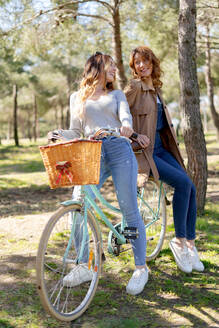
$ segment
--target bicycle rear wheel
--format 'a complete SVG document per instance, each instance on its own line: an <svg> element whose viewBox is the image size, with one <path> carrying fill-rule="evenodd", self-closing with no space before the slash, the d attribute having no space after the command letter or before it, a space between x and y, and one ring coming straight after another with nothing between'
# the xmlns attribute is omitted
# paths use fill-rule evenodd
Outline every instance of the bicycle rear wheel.
<svg viewBox="0 0 219 328"><path fill-rule="evenodd" d="M145 186L138 189L138 200L139 210L145 225L146 229L147 244L146 255L146 261L149 261L157 257L162 247L164 240L166 229L166 204L164 191L162 186L159 181L158 183L152 180L148 180Z"/></svg>
<svg viewBox="0 0 219 328"><path fill-rule="evenodd" d="M89 211L87 217L87 231L84 232L82 209L80 205L75 204L65 207L61 207L49 220L42 234L38 250L36 266L37 272L37 286L41 301L45 309L53 316L57 319L63 321L71 321L81 316L88 307L95 294L101 269L101 236L95 219ZM69 273L77 279L81 279L79 274L81 269L79 266L85 266L91 273L91 280L72 287L71 284L66 284L62 281ZM86 235L82 243L83 234L87 234Z"/></svg>

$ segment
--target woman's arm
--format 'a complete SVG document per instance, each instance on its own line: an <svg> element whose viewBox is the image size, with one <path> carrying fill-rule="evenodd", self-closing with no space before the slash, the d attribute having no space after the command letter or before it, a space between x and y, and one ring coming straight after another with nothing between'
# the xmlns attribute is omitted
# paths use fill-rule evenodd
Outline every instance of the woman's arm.
<svg viewBox="0 0 219 328"><path fill-rule="evenodd" d="M124 93L120 90L118 90L116 91L116 95L118 110L118 116L122 126L121 125L120 131L121 135L126 137L128 138L132 135L133 131L132 124L132 117L130 111L129 106Z"/></svg>
<svg viewBox="0 0 219 328"><path fill-rule="evenodd" d="M122 90L117 90L116 94L118 110L118 116L122 126L132 128L132 116L130 112L129 106L125 95Z"/></svg>
<svg viewBox="0 0 219 328"><path fill-rule="evenodd" d="M49 140L56 139L62 139L71 140L73 139L80 138L82 134L82 123L75 113L75 110L77 93L76 92L72 94L70 98L70 128L69 130L65 130L61 129L55 130L48 133L48 138Z"/></svg>

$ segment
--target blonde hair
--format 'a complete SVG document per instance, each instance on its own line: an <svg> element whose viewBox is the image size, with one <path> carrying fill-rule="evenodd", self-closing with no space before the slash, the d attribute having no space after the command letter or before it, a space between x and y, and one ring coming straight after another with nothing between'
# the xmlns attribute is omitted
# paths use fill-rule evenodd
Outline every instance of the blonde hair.
<svg viewBox="0 0 219 328"><path fill-rule="evenodd" d="M108 83L106 79L106 71L110 64L113 59L110 55L106 55L99 52L97 52L89 58L86 63L85 66L77 97L75 109L75 113L79 118L83 118L85 113L85 103L87 99L93 95L95 91L101 75L103 72L104 80L104 84L103 89L109 91L114 90L113 82Z"/></svg>
<svg viewBox="0 0 219 328"><path fill-rule="evenodd" d="M134 60L136 54L138 53L143 59L147 60L152 63L153 67L152 73L151 76L153 83L154 87L157 88L161 88L163 84L161 80L160 79L161 75L163 72L160 67L160 60L158 59L150 48L146 46L140 46L136 48L131 52L129 66L131 67L134 78L139 78L139 77L135 69Z"/></svg>

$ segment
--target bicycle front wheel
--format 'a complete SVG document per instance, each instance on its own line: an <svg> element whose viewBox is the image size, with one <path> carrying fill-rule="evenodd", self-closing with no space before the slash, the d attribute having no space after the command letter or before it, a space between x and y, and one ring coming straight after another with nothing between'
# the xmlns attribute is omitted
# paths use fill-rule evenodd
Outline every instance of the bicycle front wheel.
<svg viewBox="0 0 219 328"><path fill-rule="evenodd" d="M164 191L162 186L160 182L156 183L156 182L152 180L148 180L145 186L138 189L138 202L139 210L145 225L146 231L147 244L146 253L146 261L150 261L157 257L162 247L164 240L166 229L166 204Z"/></svg>
<svg viewBox="0 0 219 328"><path fill-rule="evenodd" d="M49 220L42 234L38 250L36 267L37 271L37 286L41 301L45 309L53 316L57 319L63 321L71 321L81 316L88 307L95 294L101 269L101 236L95 219L92 214L88 211L87 216L87 229L84 231L84 225L82 209L80 205L75 204L60 208Z"/></svg>

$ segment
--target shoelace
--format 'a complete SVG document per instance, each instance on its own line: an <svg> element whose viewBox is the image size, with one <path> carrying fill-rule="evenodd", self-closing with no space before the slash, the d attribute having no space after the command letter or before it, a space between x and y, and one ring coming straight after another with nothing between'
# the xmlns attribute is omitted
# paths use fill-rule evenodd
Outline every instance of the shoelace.
<svg viewBox="0 0 219 328"><path fill-rule="evenodd" d="M189 252L185 250L185 251L182 252L181 255L182 260L185 261L189 262L191 265L190 255L189 257Z"/></svg>

